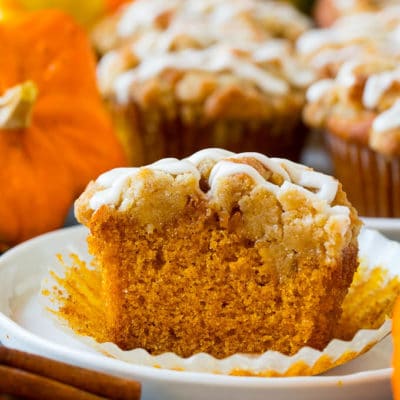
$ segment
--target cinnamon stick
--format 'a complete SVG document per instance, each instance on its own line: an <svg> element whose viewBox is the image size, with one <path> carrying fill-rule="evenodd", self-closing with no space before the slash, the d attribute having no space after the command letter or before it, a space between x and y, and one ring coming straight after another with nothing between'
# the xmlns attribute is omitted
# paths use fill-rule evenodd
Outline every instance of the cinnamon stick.
<svg viewBox="0 0 400 400"><path fill-rule="evenodd" d="M37 375L13 368L4 366L0 366L0 392L16 396L22 396L23 398L35 400L52 400L56 399L61 400L68 400L72 399L77 400L104 400L104 397L100 397L65 384Z"/></svg>
<svg viewBox="0 0 400 400"><path fill-rule="evenodd" d="M111 399L122 400L135 400L140 399L141 393L141 386L139 382L118 377L74 366L57 361L52 360L39 356L0 346L0 365L4 365L33 374L77 388L95 395ZM0 393L3 387L0 386ZM57 398L53 396L52 399Z"/></svg>

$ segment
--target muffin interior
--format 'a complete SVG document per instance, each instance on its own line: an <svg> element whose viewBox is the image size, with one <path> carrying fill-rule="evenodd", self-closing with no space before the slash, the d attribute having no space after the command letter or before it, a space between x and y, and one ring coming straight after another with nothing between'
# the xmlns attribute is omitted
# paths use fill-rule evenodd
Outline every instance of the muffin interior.
<svg viewBox="0 0 400 400"><path fill-rule="evenodd" d="M98 64L97 75L100 90L120 130L121 138L126 147L132 165L143 165L165 157L187 157L195 151L210 147L219 147L237 151L259 151L269 155L298 160L306 138L306 131L301 124L301 111L304 104L305 89L315 78L313 72L298 59L293 42L309 26L310 21L293 7L281 2L258 0L171 1L166 3L158 0L136 0L95 28L94 41L102 56Z"/></svg>
<svg viewBox="0 0 400 400"><path fill-rule="evenodd" d="M238 155L226 154L217 162L207 151L182 161L165 160L151 168L135 169L118 183L123 195L113 199L113 206L100 203L110 196L106 187L109 177L104 177L90 187L77 203L78 218L90 227L89 248L101 270L106 319L106 338L124 349L144 348L153 355L170 351L185 357L202 351L221 358L237 353L261 353L267 350L276 350L286 354L293 354L306 344L321 350L332 337L334 327L341 315L341 306L357 265L357 249L356 238L359 226L356 215L339 186L330 194L331 200L320 199L321 190L336 182L327 176L328 186L318 186L315 181L323 176L304 167L252 153ZM303 178L305 187L289 183ZM119 179L112 179L114 189ZM196 165L194 171L186 164Z"/></svg>

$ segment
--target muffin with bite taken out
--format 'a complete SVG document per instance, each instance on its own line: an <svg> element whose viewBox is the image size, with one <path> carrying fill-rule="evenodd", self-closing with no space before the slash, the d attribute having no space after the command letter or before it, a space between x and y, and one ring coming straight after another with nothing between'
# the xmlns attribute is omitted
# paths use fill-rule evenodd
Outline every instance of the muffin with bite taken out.
<svg viewBox="0 0 400 400"><path fill-rule="evenodd" d="M221 359L237 353L260 353L273 349L290 355L307 345L321 350L332 339L333 331L340 318L342 303L357 267L357 236L361 223L337 180L287 160L267 157L258 153L234 153L220 149L205 149L181 160L168 158L143 167L111 170L92 182L77 201L75 209L78 220L89 228L88 245L102 278L102 295L106 317L106 341L114 342L123 349L144 348L152 354L173 352L184 358L203 351Z"/></svg>

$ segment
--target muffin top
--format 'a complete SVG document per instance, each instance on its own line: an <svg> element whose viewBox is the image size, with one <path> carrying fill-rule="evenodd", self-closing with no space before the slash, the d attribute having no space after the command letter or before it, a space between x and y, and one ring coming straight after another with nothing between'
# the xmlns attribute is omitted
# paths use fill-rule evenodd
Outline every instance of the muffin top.
<svg viewBox="0 0 400 400"><path fill-rule="evenodd" d="M94 29L93 36L94 43L98 50L103 53L125 43L134 41L145 34L149 34L149 38L163 41L158 46L166 46L175 50L190 47L206 47L221 41L232 43L252 41L261 42L273 37L294 40L303 32L310 27L310 20L303 15L290 5L273 1L255 0L172 0L168 1L158 0L136 0L121 9L114 15L104 20Z"/></svg>
<svg viewBox="0 0 400 400"><path fill-rule="evenodd" d="M393 2L379 2L380 11L360 13L338 19L331 28L311 30L302 35L297 42L297 48L302 57L313 66L319 79L310 86L306 95L306 105L303 111L304 120L310 126L328 131L350 141L357 142L389 157L400 156L400 120L397 116L400 106L400 78L398 64L400 57L400 5L392 5Z"/></svg>
<svg viewBox="0 0 400 400"><path fill-rule="evenodd" d="M132 215L134 223L148 231L158 230L183 213L188 204L194 203L203 208L205 213L216 213L222 227L231 228L233 223L242 235L251 240L266 240L270 237L278 237L284 229L291 229L298 233L302 231L310 233L310 244L317 236L325 239L327 248L332 245L332 252L356 240L360 224L355 211L348 201L338 181L331 177L287 160L268 157L258 153L233 153L220 149L208 149L200 151L185 159L179 160L171 158L163 159L150 165L138 168L121 168L108 171L91 184L76 202L75 211L79 221L90 226L92 220L106 213L119 213Z"/></svg>
<svg viewBox="0 0 400 400"><path fill-rule="evenodd" d="M137 0L100 25L95 30L95 42L105 53L98 66L98 82L103 95L115 103L123 105L134 102L144 109L161 109L170 114L186 107L209 118L249 118L256 117L266 118L273 112L283 112L293 108L300 109L304 100L304 88L314 80L313 72L297 60L293 40L309 26L308 20L288 5L260 0L232 0L182 1Z"/></svg>
<svg viewBox="0 0 400 400"><path fill-rule="evenodd" d="M323 79L315 83L307 90L307 104L304 111L304 119L310 125L317 128L324 129L345 139L367 145L372 149L389 157L400 156L400 71L397 60L390 58L379 58L371 57L358 60L347 61L340 68L336 78Z"/></svg>
<svg viewBox="0 0 400 400"><path fill-rule="evenodd" d="M297 49L303 60L317 70L321 77L330 77L335 76L338 70L343 63L352 59L358 59L371 56L379 57L386 56L399 58L400 54L400 5L384 7L378 12L368 12L360 13L338 19L331 27L323 29L312 29L300 36L296 44ZM352 3L349 0L346 4Z"/></svg>

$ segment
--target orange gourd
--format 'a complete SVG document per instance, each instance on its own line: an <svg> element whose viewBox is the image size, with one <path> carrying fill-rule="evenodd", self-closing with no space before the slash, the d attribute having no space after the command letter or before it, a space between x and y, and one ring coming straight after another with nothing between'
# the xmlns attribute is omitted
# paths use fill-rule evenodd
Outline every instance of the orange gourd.
<svg viewBox="0 0 400 400"><path fill-rule="evenodd" d="M392 329L393 347L394 348L393 353L392 363L393 367L392 384L393 393L394 397L394 400L400 400L400 296L396 302L393 313L393 325Z"/></svg>
<svg viewBox="0 0 400 400"><path fill-rule="evenodd" d="M61 226L74 199L84 188L89 181L105 170L125 164L125 159L120 145L114 134L110 119L103 106L96 87L95 74L95 59L84 31L66 14L51 9L24 14L13 19L0 22L0 223L0 251L26 239Z"/></svg>
<svg viewBox="0 0 400 400"><path fill-rule="evenodd" d="M132 0L106 0L106 12L108 13L112 13L114 12L125 3L132 2Z"/></svg>

